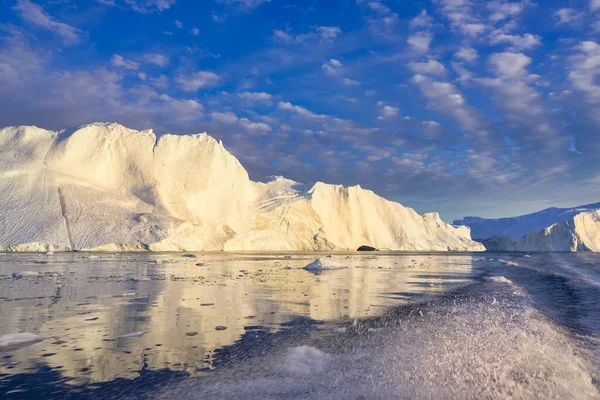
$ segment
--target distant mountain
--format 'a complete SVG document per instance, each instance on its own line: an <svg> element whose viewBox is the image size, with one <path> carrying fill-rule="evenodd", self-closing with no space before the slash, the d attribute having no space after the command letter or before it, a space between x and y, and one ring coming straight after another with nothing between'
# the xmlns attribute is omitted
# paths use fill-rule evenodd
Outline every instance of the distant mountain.
<svg viewBox="0 0 600 400"><path fill-rule="evenodd" d="M466 217L462 220L453 221L455 225L461 225L470 227L472 237L485 244L487 250L515 251L600 251L600 203L586 205L572 208L550 208L534 213L511 218L489 219L474 217Z"/></svg>
<svg viewBox="0 0 600 400"><path fill-rule="evenodd" d="M428 251L482 251L484 246L471 240L468 228L445 224L436 213L420 215L411 209L385 199L358 186L348 187L318 183L307 189L288 179L277 177L266 183L253 182L237 159L208 134L186 135L163 135L157 138L151 130L135 131L117 124L95 123L70 131L56 132L25 126L0 129L0 250L7 251L101 250L110 251L293 250L356 249L363 245L382 249Z"/></svg>

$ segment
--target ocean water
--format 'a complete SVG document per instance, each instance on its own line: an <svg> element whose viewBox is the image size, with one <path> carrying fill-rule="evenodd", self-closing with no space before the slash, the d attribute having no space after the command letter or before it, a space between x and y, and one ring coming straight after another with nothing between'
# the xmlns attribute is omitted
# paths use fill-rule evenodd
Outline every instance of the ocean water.
<svg viewBox="0 0 600 400"><path fill-rule="evenodd" d="M467 399L524 398L577 399L600 398L600 255L591 253L567 254L406 254L367 253L335 254L331 258L349 268L312 273L301 268L322 254L123 254L59 253L55 254L0 254L0 399L79 398L104 399L288 399L345 399L446 398Z"/></svg>

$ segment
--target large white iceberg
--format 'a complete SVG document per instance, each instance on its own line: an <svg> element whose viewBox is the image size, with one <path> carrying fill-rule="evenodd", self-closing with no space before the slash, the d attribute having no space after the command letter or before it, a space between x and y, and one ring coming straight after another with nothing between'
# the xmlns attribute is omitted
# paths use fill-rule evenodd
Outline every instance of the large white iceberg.
<svg viewBox="0 0 600 400"><path fill-rule="evenodd" d="M253 182L237 159L208 134L156 136L151 130L135 131L117 124L95 123L70 131L55 132L28 126L0 128L0 244L2 251L50 251L73 250L124 251L281 250L308 250L355 249L362 245L398 250L447 251L482 251L484 246L471 240L468 228L448 225L435 213L420 215L411 209L390 201L358 186L348 187L318 183L307 190L290 180L278 176L267 183Z"/></svg>

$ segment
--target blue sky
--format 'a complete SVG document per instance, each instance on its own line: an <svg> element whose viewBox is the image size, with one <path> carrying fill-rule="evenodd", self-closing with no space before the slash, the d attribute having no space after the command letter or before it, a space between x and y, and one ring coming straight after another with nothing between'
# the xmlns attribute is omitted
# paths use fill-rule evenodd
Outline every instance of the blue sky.
<svg viewBox="0 0 600 400"><path fill-rule="evenodd" d="M421 211L439 211L446 220L468 215L495 217L529 212L551 206L575 205L600 201L600 0L553 1L393 0L292 1L282 0L0 0L0 125L35 125L49 129L64 129L95 121L115 121L136 129L152 128L158 133L193 133L205 131L222 141L238 157L255 181L270 175L282 175L304 183L318 181L361 186Z"/></svg>

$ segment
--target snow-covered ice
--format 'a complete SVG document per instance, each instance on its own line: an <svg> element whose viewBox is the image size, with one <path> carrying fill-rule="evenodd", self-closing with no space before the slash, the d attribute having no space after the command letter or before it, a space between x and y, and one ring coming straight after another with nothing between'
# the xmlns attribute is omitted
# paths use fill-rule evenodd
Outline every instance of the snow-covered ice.
<svg viewBox="0 0 600 400"><path fill-rule="evenodd" d="M455 224L471 227L471 236L477 240L482 240L488 250L503 251L545 251L566 252L589 251L600 252L600 202L583 206L571 208L551 208L534 213L510 218L489 219L476 217L466 217L462 220L454 221Z"/></svg>

